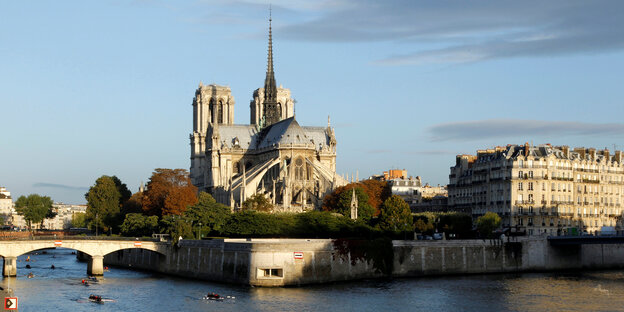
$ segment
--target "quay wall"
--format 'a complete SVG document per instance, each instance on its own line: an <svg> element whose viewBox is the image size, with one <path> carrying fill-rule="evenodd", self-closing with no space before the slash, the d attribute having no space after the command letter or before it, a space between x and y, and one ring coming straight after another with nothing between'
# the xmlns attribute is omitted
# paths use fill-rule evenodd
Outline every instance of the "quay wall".
<svg viewBox="0 0 624 312"><path fill-rule="evenodd" d="M488 240L413 241L387 241L387 246L374 241L356 241L321 239L262 239L182 240L165 255L141 249L126 249L104 256L105 265L123 266L155 271L167 274L198 279L256 286L288 286L384 277L410 277L436 275L469 274L590 269L624 268L624 244L602 244L558 247L551 246L545 238L521 238L512 241Z"/></svg>

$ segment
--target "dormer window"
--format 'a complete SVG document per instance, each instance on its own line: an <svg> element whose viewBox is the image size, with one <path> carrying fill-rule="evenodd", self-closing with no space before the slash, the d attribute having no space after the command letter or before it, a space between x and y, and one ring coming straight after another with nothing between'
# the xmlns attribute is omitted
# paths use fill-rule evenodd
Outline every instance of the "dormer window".
<svg viewBox="0 0 624 312"><path fill-rule="evenodd" d="M240 147L240 143L238 137L234 137L236 138L233 138L232 143L233 147Z"/></svg>

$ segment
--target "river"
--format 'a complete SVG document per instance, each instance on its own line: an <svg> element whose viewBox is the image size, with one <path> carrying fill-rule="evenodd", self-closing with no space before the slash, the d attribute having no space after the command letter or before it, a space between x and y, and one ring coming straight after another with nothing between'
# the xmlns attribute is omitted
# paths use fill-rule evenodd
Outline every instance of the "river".
<svg viewBox="0 0 624 312"><path fill-rule="evenodd" d="M10 287L19 299L19 311L429 311L620 311L624 309L624 271L602 271L561 273L506 274L384 280L373 280L289 288L257 288L183 279L147 272L122 269L112 267L99 282L85 288L81 282L86 273L86 263L78 262L70 249L54 249L18 257L18 277L2 279L2 288ZM222 301L210 301L201 299L208 291L235 298ZM87 301L89 294L97 294L115 301L98 304ZM29 272L34 274L34 278L26 278ZM32 269L24 268L29 263ZM30 255L30 262L25 261ZM50 268L54 263L55 269Z"/></svg>

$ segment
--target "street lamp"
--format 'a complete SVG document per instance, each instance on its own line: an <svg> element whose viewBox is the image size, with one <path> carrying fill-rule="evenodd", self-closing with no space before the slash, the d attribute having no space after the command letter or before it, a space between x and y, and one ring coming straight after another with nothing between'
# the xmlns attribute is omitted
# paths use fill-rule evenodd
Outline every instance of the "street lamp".
<svg viewBox="0 0 624 312"><path fill-rule="evenodd" d="M202 223L200 222L198 223L199 227L198 240L202 240L201 239Z"/></svg>

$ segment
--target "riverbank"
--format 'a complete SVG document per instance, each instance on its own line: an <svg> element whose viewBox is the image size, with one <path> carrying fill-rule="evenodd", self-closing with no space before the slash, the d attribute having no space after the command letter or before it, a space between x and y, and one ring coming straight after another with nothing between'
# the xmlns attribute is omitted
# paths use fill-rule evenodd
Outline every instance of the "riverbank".
<svg viewBox="0 0 624 312"><path fill-rule="evenodd" d="M385 277L413 277L420 276L547 271L582 269L607 269L624 268L624 244L602 244L556 247L551 246L545 237L529 238L522 237L511 241L485 240L420 241L301 239L230 239L205 241L183 240L166 254L160 254L141 249L126 249L105 256L104 261L106 265L138 268L178 276L196 279L256 286L292 286Z"/></svg>

